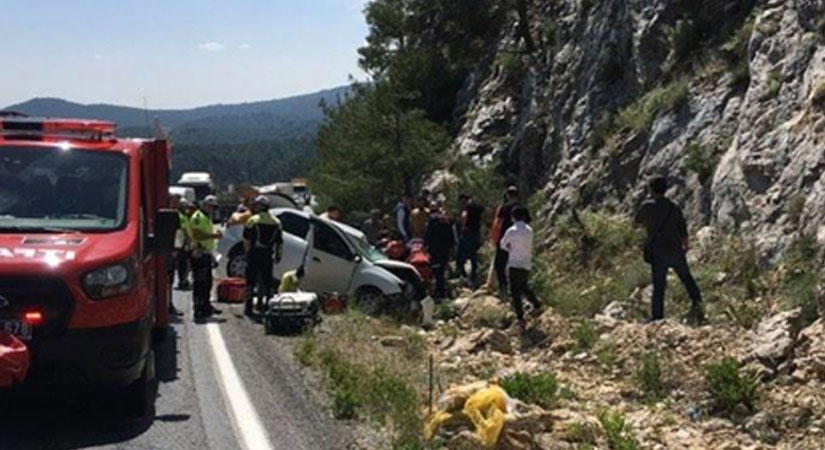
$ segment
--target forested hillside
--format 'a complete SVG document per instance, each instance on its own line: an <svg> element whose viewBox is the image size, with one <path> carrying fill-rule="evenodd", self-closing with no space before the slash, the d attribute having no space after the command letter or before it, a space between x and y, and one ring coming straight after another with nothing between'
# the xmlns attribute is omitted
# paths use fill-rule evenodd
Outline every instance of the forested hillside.
<svg viewBox="0 0 825 450"><path fill-rule="evenodd" d="M151 135L151 128L156 117L164 127L169 127L174 144L173 169L174 178L184 171L203 170L211 172L219 183L267 183L305 175L314 156L314 139L317 127L323 117L321 103L336 104L350 88L343 87L311 94L275 100L231 105L214 105L185 110L151 110L109 105L84 105L57 99L40 98L4 108L34 116L91 118L114 121L118 124L118 133L123 136L145 137Z"/></svg>

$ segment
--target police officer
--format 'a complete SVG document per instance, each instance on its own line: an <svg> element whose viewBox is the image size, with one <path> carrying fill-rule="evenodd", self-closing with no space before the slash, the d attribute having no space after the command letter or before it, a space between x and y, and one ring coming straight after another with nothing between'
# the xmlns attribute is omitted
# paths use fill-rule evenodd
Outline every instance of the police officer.
<svg viewBox="0 0 825 450"><path fill-rule="evenodd" d="M194 280L193 287L194 315L196 319L202 319L218 312L210 303L210 298L213 281L212 273L213 267L213 257L212 253L215 249L215 241L223 235L218 231L214 231L211 216L218 204L217 198L213 195L209 195L201 203L200 208L190 217L189 225L192 241L191 266Z"/></svg>
<svg viewBox="0 0 825 450"><path fill-rule="evenodd" d="M256 286L262 289L258 292L258 301L256 307L259 311L263 309L273 290L273 261L277 263L281 261L283 239L281 222L269 213L270 202L266 196L259 196L253 201L252 208L253 216L246 222L243 235L246 251L247 266L246 271L246 282L247 296L245 306L245 315L253 315L253 298Z"/></svg>

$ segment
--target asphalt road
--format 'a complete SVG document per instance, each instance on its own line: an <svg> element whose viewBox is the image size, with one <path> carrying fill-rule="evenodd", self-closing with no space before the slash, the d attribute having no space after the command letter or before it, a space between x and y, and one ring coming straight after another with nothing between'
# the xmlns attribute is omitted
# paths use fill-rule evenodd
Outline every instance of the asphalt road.
<svg viewBox="0 0 825 450"><path fill-rule="evenodd" d="M112 399L79 394L41 399L5 401L0 406L0 450L93 448L98 449L198 449L303 450L346 449L349 441L346 427L333 419L311 388L304 371L296 365L291 355L294 336L265 336L262 326L243 317L241 305L220 305L224 312L208 324L195 324L192 320L190 293L176 292L175 304L186 312L173 326L167 338L156 346L156 367L159 383L155 414L138 419L129 419L112 413Z"/></svg>

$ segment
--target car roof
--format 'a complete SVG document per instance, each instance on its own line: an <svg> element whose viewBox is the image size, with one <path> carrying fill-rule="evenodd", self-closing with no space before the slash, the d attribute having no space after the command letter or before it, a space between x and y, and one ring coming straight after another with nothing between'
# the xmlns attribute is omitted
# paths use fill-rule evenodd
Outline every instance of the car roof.
<svg viewBox="0 0 825 450"><path fill-rule="evenodd" d="M275 208L271 211L277 216L283 213L290 213L304 218L308 220L317 220L337 228L348 235L361 239L366 239L366 235L358 229L343 223L322 218L319 216L300 210L296 210L284 208Z"/></svg>

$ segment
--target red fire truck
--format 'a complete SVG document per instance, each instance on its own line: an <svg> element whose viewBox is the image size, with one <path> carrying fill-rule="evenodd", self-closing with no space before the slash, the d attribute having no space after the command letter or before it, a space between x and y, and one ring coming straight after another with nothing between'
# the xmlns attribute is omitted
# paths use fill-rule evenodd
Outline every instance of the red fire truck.
<svg viewBox="0 0 825 450"><path fill-rule="evenodd" d="M167 256L172 250L178 220L176 211L167 209L170 145L165 139L116 139L114 123L86 120L40 119L11 115L0 116L0 330L17 336L27 343L33 363L26 381L10 390L23 393L34 386L83 387L99 390L115 390L125 396L122 403L141 409L153 405L154 370L153 337L163 336L168 324L169 285L166 268Z"/></svg>

